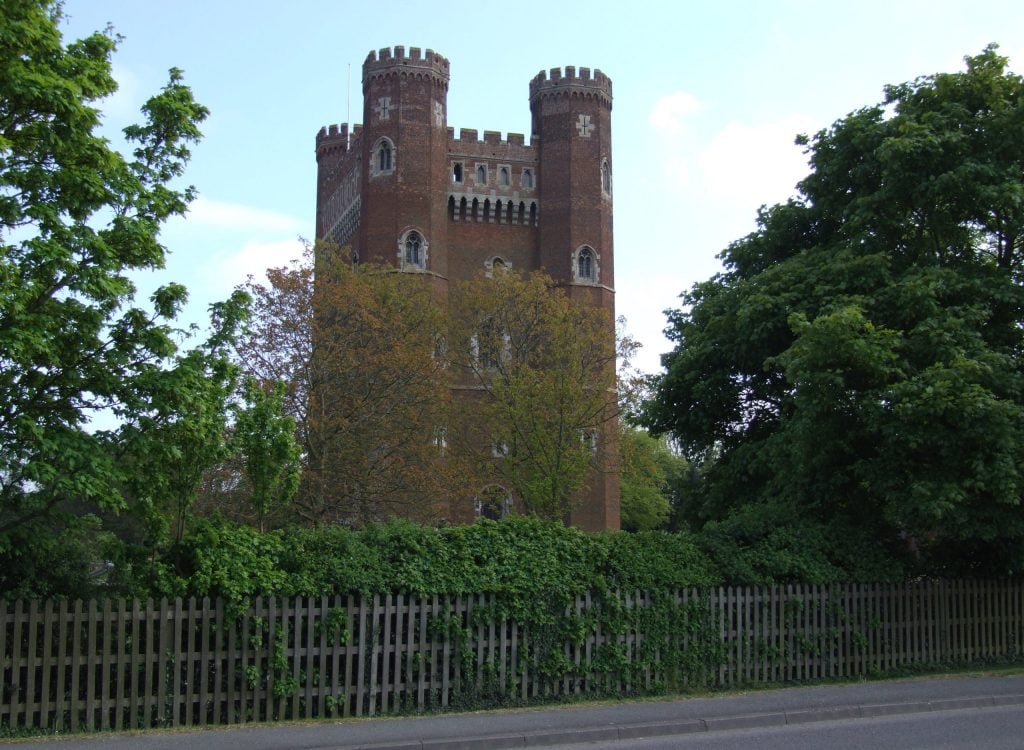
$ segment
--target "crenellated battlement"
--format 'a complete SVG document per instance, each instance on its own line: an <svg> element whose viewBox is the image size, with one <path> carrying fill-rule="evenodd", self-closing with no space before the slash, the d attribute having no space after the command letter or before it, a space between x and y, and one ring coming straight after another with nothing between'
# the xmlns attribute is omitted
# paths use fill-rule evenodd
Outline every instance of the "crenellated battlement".
<svg viewBox="0 0 1024 750"><path fill-rule="evenodd" d="M350 130L349 123L341 123L321 127L316 136L316 152L318 160L326 156L331 156L336 158L347 157L348 154L357 153L360 144L362 133L362 126L358 124L353 125Z"/></svg>
<svg viewBox="0 0 1024 750"><path fill-rule="evenodd" d="M374 79L393 74L408 75L427 75L447 87L450 75L450 63L446 58L430 49L423 50L418 47L410 47L408 53L403 45L392 48L384 48L369 53L363 65L363 85Z"/></svg>
<svg viewBox="0 0 1024 750"><path fill-rule="evenodd" d="M324 142L338 140L348 141L348 134L349 126L347 122L340 124L332 124L321 127L316 136L316 141L318 145Z"/></svg>
<svg viewBox="0 0 1024 750"><path fill-rule="evenodd" d="M612 81L598 69L592 70L586 67L565 66L564 71L560 68L553 68L548 71L541 71L530 82L530 99L531 105L539 98L577 95L596 96L610 106L612 99Z"/></svg>
<svg viewBox="0 0 1024 750"><path fill-rule="evenodd" d="M531 138L531 142L527 144L524 134L509 132L504 139L501 132L485 130L481 140L478 129L460 128L457 138L453 127L447 127L448 141L463 145L482 144L503 147L516 147L535 146L535 136Z"/></svg>

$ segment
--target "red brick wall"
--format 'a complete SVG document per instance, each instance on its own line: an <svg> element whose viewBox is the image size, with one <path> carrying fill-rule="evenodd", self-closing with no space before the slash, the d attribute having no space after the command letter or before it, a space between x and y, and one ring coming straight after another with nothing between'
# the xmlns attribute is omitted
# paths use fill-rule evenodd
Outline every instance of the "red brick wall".
<svg viewBox="0 0 1024 750"><path fill-rule="evenodd" d="M611 82L599 72L569 67L540 74L529 84L533 133L528 143L523 136L489 131L461 130L457 139L446 122L449 61L431 51L398 47L369 54L363 69L363 126L348 152L338 146L341 138L325 130L318 137L317 237L322 239L329 229L324 210L344 176L358 168L361 176L359 231L351 241L361 260L397 264L399 236L412 227L423 233L429 245L427 271L442 301L448 281L475 277L485 270L485 262L498 255L521 271L541 269L564 283L574 301L608 308L614 318L614 273L611 199L601 189L601 162L611 163ZM587 530L619 528L619 491L615 424L606 425L598 448L598 465L570 522ZM525 224L508 224L493 216L478 220L469 207L475 197L479 201L525 203ZM572 253L583 243L593 248L600 258L598 284L573 284ZM395 169L388 174L373 174L374 146L382 136L393 142ZM466 219L455 221L449 216L449 197L468 199ZM473 499L467 499L467 508L453 508L452 519L469 520ZM477 164L487 165L487 184L476 182ZM452 164L462 162L462 182L452 181ZM522 170L532 170L533 187L522 185ZM498 182L502 165L510 169L509 185ZM530 224L530 204L537 205L538 225ZM381 98L389 98L387 117L381 115Z"/></svg>

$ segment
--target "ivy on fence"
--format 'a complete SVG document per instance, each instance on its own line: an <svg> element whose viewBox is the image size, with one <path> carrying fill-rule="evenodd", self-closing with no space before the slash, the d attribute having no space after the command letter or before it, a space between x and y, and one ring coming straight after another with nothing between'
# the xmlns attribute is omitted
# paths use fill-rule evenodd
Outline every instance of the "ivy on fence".
<svg viewBox="0 0 1024 750"><path fill-rule="evenodd" d="M577 695L632 695L694 688L815 680L871 674L932 664L1019 659L1024 629L1024 587L1018 582L955 581L889 585L796 585L754 588L715 587L625 592L603 588L568 597L563 592L541 595L528 605L518 593L257 598L238 615L223 600L64 602L0 602L0 728L72 731L372 715L560 700Z"/></svg>

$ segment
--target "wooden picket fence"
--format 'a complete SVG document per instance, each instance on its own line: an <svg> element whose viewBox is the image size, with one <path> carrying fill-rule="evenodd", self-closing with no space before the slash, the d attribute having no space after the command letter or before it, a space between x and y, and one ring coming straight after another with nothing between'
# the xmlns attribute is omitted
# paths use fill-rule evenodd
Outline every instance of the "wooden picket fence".
<svg viewBox="0 0 1024 750"><path fill-rule="evenodd" d="M927 581L897 585L808 585L680 591L668 598L641 593L621 595L611 603L620 616L614 629L594 613L608 611L609 599L582 595L563 615L574 634L554 643L542 632L502 618L494 596L430 597L396 596L260 599L243 612L233 612L221 601L0 601L0 727L69 731L214 724L340 716L368 716L494 702L530 701L577 693L627 694L691 686L725 686L814 680L880 673L910 666L1019 659L1024 631L1024 587L1020 581Z"/></svg>

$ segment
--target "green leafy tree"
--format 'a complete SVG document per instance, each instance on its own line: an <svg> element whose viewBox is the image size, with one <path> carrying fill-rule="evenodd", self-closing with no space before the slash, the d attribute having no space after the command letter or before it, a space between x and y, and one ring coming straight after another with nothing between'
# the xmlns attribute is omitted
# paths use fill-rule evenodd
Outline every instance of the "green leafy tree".
<svg viewBox="0 0 1024 750"><path fill-rule="evenodd" d="M108 32L65 44L60 33L61 5L49 0L11 0L0 15L0 554L22 549L37 535L89 510L122 511L131 500L143 444L159 449L171 430L190 434L171 437L171 443L198 445L222 418L202 412L207 406L216 411L222 400L207 391L229 389L231 377L222 349L244 312L245 298L239 294L215 310L214 332L205 346L179 355L173 321L187 294L175 283L155 291L148 308L136 305L131 273L162 267L166 251L157 238L160 226L169 217L182 214L194 191L175 187L208 111L194 101L178 70L171 70L167 85L143 106L144 123L125 129L132 156L121 156L97 131L101 114L94 104L115 91L110 59L116 43ZM178 482L147 457L153 484ZM105 418L117 426L101 430L96 420ZM179 461L191 460L183 447Z"/></svg>
<svg viewBox="0 0 1024 750"><path fill-rule="evenodd" d="M744 544L753 544L777 528L817 528L818 539L841 539L860 550L901 555L930 571L1002 574L1024 570L1024 515L1019 511L1024 483L1024 378L1024 291L1020 285L1024 236L1024 83L991 46L968 61L966 72L932 75L886 89L883 103L856 111L815 136L798 139L810 153L811 174L799 184L800 198L761 211L756 231L723 251L724 272L683 295L683 307L669 313L669 333L676 343L645 412L646 425L669 434L696 460L708 459L697 520L719 530L728 526Z"/></svg>
<svg viewBox="0 0 1024 750"><path fill-rule="evenodd" d="M685 462L681 457L673 456L664 441L635 428L623 427L619 437L621 505L621 523L623 530L630 531L650 530L662 527L668 520L671 510L666 464L674 459Z"/></svg>
<svg viewBox="0 0 1024 750"><path fill-rule="evenodd" d="M228 358L226 349L206 346L177 357L169 367L152 369L146 376L146 390L150 403L131 416L118 433L119 456L118 465L124 478L124 496L136 514L145 521L143 541L150 547L159 547L168 542L180 542L206 472L228 459L233 451L228 432L230 403L237 387L238 369Z"/></svg>
<svg viewBox="0 0 1024 750"><path fill-rule="evenodd" d="M454 292L452 334L449 350L458 384L466 389L464 408L453 414L453 434L460 454L470 457L483 483L493 481L511 489L530 514L561 520L571 509L599 450L614 455L616 433L615 342L608 312L575 303L547 277L538 273L525 277L509 272L496 272L493 277L465 282Z"/></svg>
<svg viewBox="0 0 1024 750"><path fill-rule="evenodd" d="M291 417L283 414L283 404L286 388L285 383L277 382L267 389L250 377L245 383L243 392L244 408L239 409L234 427L233 442L240 455L250 496L250 503L256 514L258 530L264 531L266 518L272 509L286 505L295 494L299 486L300 468L300 451L295 439L295 422Z"/></svg>

